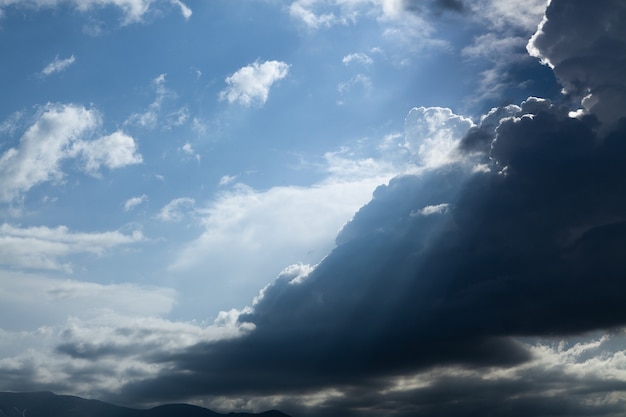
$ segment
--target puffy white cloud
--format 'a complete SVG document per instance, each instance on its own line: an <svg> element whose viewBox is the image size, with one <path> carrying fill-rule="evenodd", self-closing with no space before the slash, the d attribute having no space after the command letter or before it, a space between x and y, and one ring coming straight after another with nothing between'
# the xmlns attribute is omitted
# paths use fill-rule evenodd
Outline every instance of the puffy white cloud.
<svg viewBox="0 0 626 417"><path fill-rule="evenodd" d="M0 188L0 201L11 201L40 183L61 180L64 175L61 164L64 160L75 158L84 160L86 172L97 176L98 169L103 166L113 169L141 162L141 156L136 151L136 146L133 138L119 132L91 141L85 140L101 123L101 118L97 111L73 104L49 104L42 108L33 123L20 138L19 145L8 149L0 157L0 177L2 184Z"/></svg>
<svg viewBox="0 0 626 417"><path fill-rule="evenodd" d="M120 168L129 165L142 163L142 156L137 153L137 148L133 138L119 131L112 134L93 141L85 142L80 142L75 145L74 150L80 152L85 160L85 170L92 175L96 175L102 166L112 169Z"/></svg>
<svg viewBox="0 0 626 417"><path fill-rule="evenodd" d="M87 253L99 256L117 246L135 243L143 240L142 232L136 231L129 235L116 231L96 233L82 233L72 232L65 226L51 228L44 226L22 228L5 223L0 226L0 264L5 266L32 269L64 270L71 271L71 263L61 263L61 260L71 255L81 253Z"/></svg>
<svg viewBox="0 0 626 417"><path fill-rule="evenodd" d="M270 89L274 83L286 77L290 67L287 63L273 60L261 63L255 62L238 70L234 73L225 79L228 87L219 93L220 100L225 100L231 103L237 102L246 107L253 105L263 105L267 101Z"/></svg>
<svg viewBox="0 0 626 417"><path fill-rule="evenodd" d="M72 105L47 105L38 116L36 121L21 137L19 147L7 149L0 157L0 176L2 183L0 190L0 199L6 201L13 199L21 193L42 182L60 179L63 175L60 168L60 162L71 155L70 145L99 124L99 116L95 111Z"/></svg>
<svg viewBox="0 0 626 417"><path fill-rule="evenodd" d="M457 150L459 142L473 125L471 119L454 114L450 109L437 107L418 107L411 110L405 120L405 146L415 155L422 166L429 168L435 168L458 160L462 157Z"/></svg>
<svg viewBox="0 0 626 417"><path fill-rule="evenodd" d="M69 58L59 59L57 55L54 60L49 64L41 71L41 75L46 76L56 73L64 71L66 69L75 62L75 58L73 54Z"/></svg>

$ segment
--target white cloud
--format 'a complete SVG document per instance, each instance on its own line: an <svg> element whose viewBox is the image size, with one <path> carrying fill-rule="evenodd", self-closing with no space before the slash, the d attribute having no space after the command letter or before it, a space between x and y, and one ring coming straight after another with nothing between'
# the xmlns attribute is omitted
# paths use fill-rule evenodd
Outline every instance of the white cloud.
<svg viewBox="0 0 626 417"><path fill-rule="evenodd" d="M127 200L124 204L124 209L125 211L129 211L133 209L137 206L147 201L148 199L147 195L143 194L143 195L137 197L133 197Z"/></svg>
<svg viewBox="0 0 626 417"><path fill-rule="evenodd" d="M170 267L171 273L179 275L196 290L206 293L205 302L215 308L225 308L243 305L241 300L251 300L256 294L257 290L275 278L287 265L299 263L316 264L335 246L334 240L338 232L360 207L369 201L375 188L388 180L398 172L394 166L371 158L359 158L351 154L348 149L325 155L326 161L322 167L327 173L327 179L307 187L289 186L279 186L264 190L257 190L240 183L219 194L217 199L206 206L196 208L196 215L201 218L203 229L201 236L183 246ZM222 182L232 182L235 178L226 176Z"/></svg>
<svg viewBox="0 0 626 417"><path fill-rule="evenodd" d="M288 9L290 16L303 23L311 30L338 25L354 24L363 19L375 20L379 25L382 37L386 38L392 42L398 51L402 50L403 56L421 49L425 46L433 46L439 48L448 47L446 42L432 38L433 30L432 24L419 14L408 11L404 0L296 0L291 3Z"/></svg>
<svg viewBox="0 0 626 417"><path fill-rule="evenodd" d="M73 54L68 58L64 59L60 59L57 55L54 60L49 64L41 71L41 75L48 76L55 73L62 72L75 62L75 58Z"/></svg>
<svg viewBox="0 0 626 417"><path fill-rule="evenodd" d="M372 16L379 19L388 20L395 19L406 16L404 4L403 0L296 0L291 3L288 10L290 15L294 18L301 21L308 27L312 29L356 22L360 18L364 16Z"/></svg>
<svg viewBox="0 0 626 417"><path fill-rule="evenodd" d="M137 153L137 148L133 138L119 131L112 134L93 141L77 143L74 147L74 151L80 152L85 160L85 170L92 175L97 175L101 166L105 166L110 169L120 168L129 165L138 164L142 162L142 156Z"/></svg>
<svg viewBox="0 0 626 417"><path fill-rule="evenodd" d="M234 182L237 178L237 176L236 176L224 175L226 176L222 176L219 181L219 185L222 186L228 185Z"/></svg>
<svg viewBox="0 0 626 417"><path fill-rule="evenodd" d="M18 6L34 8L52 8L59 7L66 4L71 6L82 12L98 9L107 6L111 6L120 9L123 15L122 24L126 25L132 23L141 22L146 14L150 11L152 4L166 3L166 0L0 0L0 13L5 8L9 6ZM189 19L193 11L180 0L167 0L167 3L177 6L185 19Z"/></svg>
<svg viewBox="0 0 626 417"><path fill-rule="evenodd" d="M369 92L372 88L372 83L371 79L367 76L363 74L359 73L354 76L348 81L342 82L337 85L337 90L342 98L338 102L340 105L344 103L343 98L350 92L356 90L360 90L365 93Z"/></svg>
<svg viewBox="0 0 626 417"><path fill-rule="evenodd" d="M260 63L258 61L251 64L240 69L225 79L228 87L219 93L220 100L225 100L231 103L237 102L246 107L253 105L263 105L267 101L270 89L274 83L286 77L290 67L287 63L273 60Z"/></svg>
<svg viewBox="0 0 626 417"><path fill-rule="evenodd" d="M530 0L523 2L516 0L478 0L480 1L466 3L470 8L476 17L490 24L493 28L501 30L508 30L513 29L527 31L534 31L541 20L547 4L548 0Z"/></svg>
<svg viewBox="0 0 626 417"><path fill-rule="evenodd" d="M168 320L162 317L169 313L177 301L177 293L171 288L148 286L127 283L113 284L90 283L19 272L2 271L0 277L0 372L3 376L0 381L0 390L14 389L16 380L27 381L34 386L74 395L101 396L115 392L126 382L136 381L155 375L166 366L157 359L199 343L233 338L249 332L253 327L249 324L237 323L238 311L221 312L213 323L180 322Z"/></svg>
<svg viewBox="0 0 626 417"><path fill-rule="evenodd" d="M187 21L191 16L193 11L180 0L171 0L172 4L173 4L179 7L182 15Z"/></svg>
<svg viewBox="0 0 626 417"><path fill-rule="evenodd" d="M436 214L440 214L447 213L449 209L449 203L440 203L442 204L432 205L426 206L419 210L410 213L411 216L415 216L419 215L424 216L428 216Z"/></svg>
<svg viewBox="0 0 626 417"><path fill-rule="evenodd" d="M23 112L18 111L12 114L0 124L0 132L10 136L14 134L18 130L20 126L20 122L24 116Z"/></svg>
<svg viewBox="0 0 626 417"><path fill-rule="evenodd" d="M200 160L200 156L193 148L191 144L187 142L180 149L183 153L194 158L199 161Z"/></svg>
<svg viewBox="0 0 626 417"><path fill-rule="evenodd" d="M160 210L156 217L162 221L175 222L182 220L186 212L192 211L195 205L195 200L191 198L178 198L171 201Z"/></svg>
<svg viewBox="0 0 626 417"><path fill-rule="evenodd" d="M173 96L173 94L165 87L166 78L166 74L161 74L152 80L152 84L154 85L156 96L153 102L151 103L146 111L142 113L134 113L126 120L125 124L129 124L138 125L147 128L155 128L157 124L162 105L166 98Z"/></svg>
<svg viewBox="0 0 626 417"><path fill-rule="evenodd" d="M360 63L366 65L372 64L373 63L373 59L371 57L364 53L352 53L347 55L342 58L342 63L346 64L347 65L353 62Z"/></svg>
<svg viewBox="0 0 626 417"><path fill-rule="evenodd" d="M65 226L50 228L45 226L22 228L5 223L0 226L0 265L16 268L71 271L72 267L70 263L62 263L63 259L73 254L86 253L100 256L117 246L141 242L144 238L140 231L136 231L129 235L116 231L96 233L82 233L72 232Z"/></svg>
<svg viewBox="0 0 626 417"><path fill-rule="evenodd" d="M100 115L94 110L71 104L61 105L48 104L39 112L34 123L28 128L19 141L19 146L7 150L0 157L0 179L3 185L0 189L0 201L11 201L40 183L62 180L64 174L61 169L61 161L74 158L84 159L86 171L95 176L101 165L113 169L141 162L141 155L137 154L134 139L120 132L92 141L82 140L101 125Z"/></svg>
<svg viewBox="0 0 626 417"><path fill-rule="evenodd" d="M449 108L431 107L420 107L411 109L405 120L405 145L409 151L417 157L419 164L427 168L433 168L453 162L461 158L457 153L458 142L474 124L470 119L454 114Z"/></svg>

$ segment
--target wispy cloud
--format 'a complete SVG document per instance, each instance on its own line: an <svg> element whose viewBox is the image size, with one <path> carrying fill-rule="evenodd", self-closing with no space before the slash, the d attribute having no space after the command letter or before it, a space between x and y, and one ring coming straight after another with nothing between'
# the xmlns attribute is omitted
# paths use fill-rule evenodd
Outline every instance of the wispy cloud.
<svg viewBox="0 0 626 417"><path fill-rule="evenodd" d="M342 58L342 64L343 62L346 66L347 65L354 62L357 63L368 65L373 63L373 59L368 55L364 53L358 52L360 53L352 53L347 55Z"/></svg>
<svg viewBox="0 0 626 417"><path fill-rule="evenodd" d="M143 195L135 197L133 197L127 200L124 204L124 210L126 211L130 211L132 210L139 205L147 201L148 199L147 195L143 194Z"/></svg>
<svg viewBox="0 0 626 417"><path fill-rule="evenodd" d="M50 63L39 73L43 76L47 76L64 71L76 61L75 56L71 54L70 58L60 59L58 55L57 55L54 60Z"/></svg>
<svg viewBox="0 0 626 417"><path fill-rule="evenodd" d="M64 226L53 228L44 226L23 228L5 223L0 226L0 265L25 269L59 270L72 271L71 263L62 263L61 260L73 254L86 253L97 255L102 255L108 250L120 245L125 245L138 242L143 240L143 235L138 230L129 235L117 231L97 233L87 233L73 232Z"/></svg>
<svg viewBox="0 0 626 417"><path fill-rule="evenodd" d="M193 210L195 205L195 201L193 198L184 197L178 198L171 201L160 210L156 217L162 221L171 222L177 222L183 219L186 213Z"/></svg>
<svg viewBox="0 0 626 417"><path fill-rule="evenodd" d="M67 4L82 12L88 11L106 6L112 6L118 8L123 14L122 25L140 22L144 19L145 15L149 13L154 4L164 3L178 7L183 17L187 20L192 16L192 10L181 0L51 0L5 0L0 3L0 17L2 14L2 9L10 6L14 6L42 8L52 8Z"/></svg>

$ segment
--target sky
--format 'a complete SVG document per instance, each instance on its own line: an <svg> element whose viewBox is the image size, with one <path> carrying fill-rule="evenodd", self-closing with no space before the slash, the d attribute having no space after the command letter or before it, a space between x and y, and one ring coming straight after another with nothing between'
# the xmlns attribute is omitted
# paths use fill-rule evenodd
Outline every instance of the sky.
<svg viewBox="0 0 626 417"><path fill-rule="evenodd" d="M185 401L223 412L277 409L294 416L617 416L626 413L626 313L622 296L626 290L626 75L626 4L620 0L475 0L0 0L0 391L56 391L136 407Z"/></svg>

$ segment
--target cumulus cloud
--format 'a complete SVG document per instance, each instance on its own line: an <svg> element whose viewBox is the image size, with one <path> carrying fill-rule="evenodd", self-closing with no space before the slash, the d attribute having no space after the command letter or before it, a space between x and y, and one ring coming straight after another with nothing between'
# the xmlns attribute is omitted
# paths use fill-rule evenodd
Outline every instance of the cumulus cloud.
<svg viewBox="0 0 626 417"><path fill-rule="evenodd" d="M73 232L64 226L50 228L45 226L25 228L4 223L0 227L0 264L6 267L26 269L59 270L72 271L71 263L61 263L61 260L78 253L87 253L100 256L117 246L130 244L139 242L143 240L143 235L138 230L129 235L117 231L97 233L83 233Z"/></svg>
<svg viewBox="0 0 626 417"><path fill-rule="evenodd" d="M83 162L85 171L92 175L97 175L102 166L114 169L141 162L141 155L136 152L136 145L133 138L119 131L92 141L87 139L101 124L101 118L97 111L73 104L50 104L43 107L36 116L34 122L24 133L20 139L18 146L10 148L0 155L0 175L3 185L0 189L0 200L8 202L18 198L33 187L41 183L59 181L64 177L62 162L69 159L77 159Z"/></svg>
<svg viewBox="0 0 626 417"><path fill-rule="evenodd" d="M286 77L290 67L287 63L273 60L260 63L257 61L247 66L243 67L225 79L228 87L219 93L220 100L224 100L230 103L238 103L247 107L254 105L262 106L267 101L271 87L276 82Z"/></svg>
<svg viewBox="0 0 626 417"><path fill-rule="evenodd" d="M626 17L626 4L618 0L605 0L595 3L552 1L546 10L545 16L539 28L528 44L528 51L551 67L567 92L577 99L582 101L582 106L606 124L611 125L624 116L623 111L626 98L626 77L624 69L624 57L626 53L626 30L621 23Z"/></svg>
<svg viewBox="0 0 626 417"><path fill-rule="evenodd" d="M433 168L454 162L460 158L457 149L459 142L473 125L471 119L454 114L450 109L437 107L419 107L411 110L405 119L405 145L416 158L420 165L430 168Z"/></svg>
<svg viewBox="0 0 626 417"><path fill-rule="evenodd" d="M74 152L79 152L85 160L85 171L96 176L102 166L112 169L120 168L129 165L138 164L143 161L142 156L137 153L137 147L133 138L119 131L110 135L102 137L93 141L77 143L74 148Z"/></svg>
<svg viewBox="0 0 626 417"><path fill-rule="evenodd" d="M48 76L55 73L61 72L67 69L71 65L75 62L75 58L73 54L69 58L61 59L60 60L58 56L40 72L42 76Z"/></svg>

